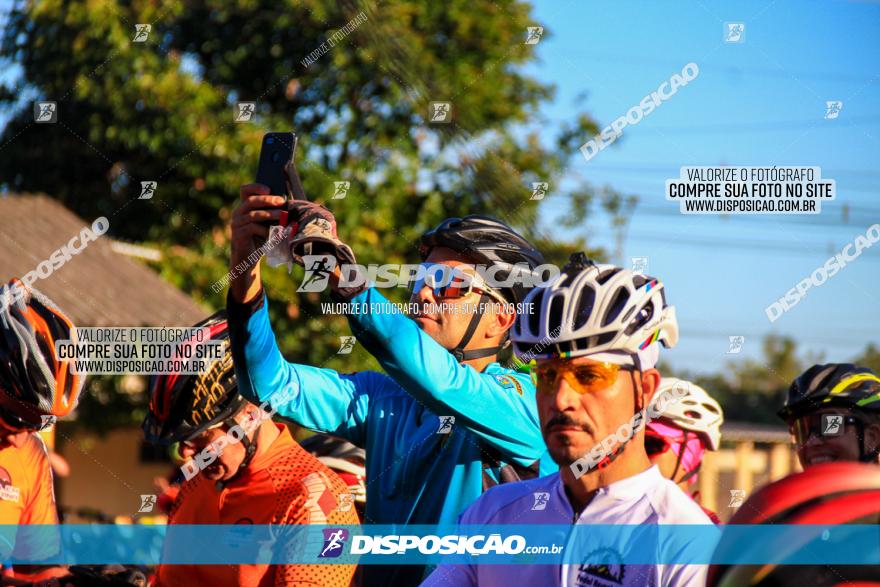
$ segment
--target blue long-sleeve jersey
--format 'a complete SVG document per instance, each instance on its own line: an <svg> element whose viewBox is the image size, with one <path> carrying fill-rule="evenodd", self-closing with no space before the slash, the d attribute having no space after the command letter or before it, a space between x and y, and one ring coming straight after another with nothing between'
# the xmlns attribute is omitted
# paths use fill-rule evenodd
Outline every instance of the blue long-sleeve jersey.
<svg viewBox="0 0 880 587"><path fill-rule="evenodd" d="M310 429L339 436L366 450L367 490L365 524L454 524L459 514L481 494L485 486L505 479L512 469L535 467L545 450L538 421L534 387L528 376L492 363L481 373L456 361L454 357L374 289L368 289L350 301L374 311L349 315L350 326L357 339L379 362L385 371L341 374L333 370L289 363L282 357L270 326L265 296L246 306L228 300L229 325L239 389L246 398L258 404L267 401L282 416ZM546 460L544 475L556 469Z"/></svg>

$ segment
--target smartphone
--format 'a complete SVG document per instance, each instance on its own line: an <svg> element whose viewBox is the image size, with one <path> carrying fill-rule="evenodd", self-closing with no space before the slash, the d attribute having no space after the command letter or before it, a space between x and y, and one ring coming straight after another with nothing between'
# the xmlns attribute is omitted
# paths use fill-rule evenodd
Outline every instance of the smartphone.
<svg viewBox="0 0 880 587"><path fill-rule="evenodd" d="M271 132L265 134L263 138L256 177L256 182L268 186L271 194L284 196L289 199L294 197L289 170L293 168L297 138L294 132Z"/></svg>

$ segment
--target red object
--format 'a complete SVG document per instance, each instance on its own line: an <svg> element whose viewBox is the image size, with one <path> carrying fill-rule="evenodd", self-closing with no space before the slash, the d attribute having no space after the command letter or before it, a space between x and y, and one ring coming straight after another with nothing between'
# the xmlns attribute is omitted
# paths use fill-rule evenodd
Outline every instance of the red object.
<svg viewBox="0 0 880 587"><path fill-rule="evenodd" d="M880 469L877 465L854 462L836 462L815 465L800 473L794 474L761 488L746 501L729 521L729 525L742 525L768 523L810 525L844 524L862 520L871 515L875 516L874 524L880 519ZM726 565L710 565L706 585L711 587L720 584L723 577L734 568ZM808 542L816 536L807 536L804 541ZM857 583L846 582L851 587Z"/></svg>
<svg viewBox="0 0 880 587"><path fill-rule="evenodd" d="M778 517L783 515L789 510L805 505L809 502L839 494L880 489L880 467L856 462L836 462L815 465L802 472L784 478L762 488L752 495L730 520L728 524L756 524L771 521L778 522Z"/></svg>

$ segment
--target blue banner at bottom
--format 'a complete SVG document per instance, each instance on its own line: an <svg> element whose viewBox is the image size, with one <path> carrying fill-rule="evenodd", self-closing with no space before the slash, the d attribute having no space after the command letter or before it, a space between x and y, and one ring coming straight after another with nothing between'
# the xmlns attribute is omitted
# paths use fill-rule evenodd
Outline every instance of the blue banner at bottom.
<svg viewBox="0 0 880 587"><path fill-rule="evenodd" d="M363 526L180 525L165 526L131 525L63 525L59 526L0 526L0 552L5 562L77 565L117 564L134 565L177 564L452 564L726 564L793 564L880 565L880 525L769 525L765 526L609 525L546 526L542 525L432 526Z"/></svg>

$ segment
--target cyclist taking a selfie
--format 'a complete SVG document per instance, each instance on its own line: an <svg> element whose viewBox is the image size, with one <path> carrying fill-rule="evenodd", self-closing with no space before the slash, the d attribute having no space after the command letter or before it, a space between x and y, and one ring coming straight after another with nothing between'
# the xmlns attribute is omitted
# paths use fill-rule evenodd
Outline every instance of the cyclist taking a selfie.
<svg viewBox="0 0 880 587"><path fill-rule="evenodd" d="M329 369L289 363L280 354L268 317L267 299L262 290L259 264L232 281L227 304L236 367L242 393L253 401L269 401L279 414L307 428L339 436L366 450L367 492L365 524L450 524L484 489L497 483L535 476L543 449L534 398L534 388L528 376L499 365L496 354L506 345L507 333L517 316L506 306L489 304L493 301L522 302L530 287L520 284L494 289L472 272L474 264L496 268L498 279L503 281L517 265L533 271L544 259L532 245L503 222L487 217L450 218L422 236L420 252L423 262L469 273L470 281L442 284L429 279L415 283L409 300L423 310L410 317L401 313L374 287L341 288L336 277L330 279L334 297L375 311L348 314L349 325L357 339L377 360L385 372L362 372L344 375ZM352 250L337 238L334 215L317 204L297 201L289 212L297 228L291 238L292 254L299 264L308 246L336 259L338 265L355 262ZM242 187L243 202L233 215L233 268L254 252L254 238L268 239L267 221L278 222L282 198L269 194L265 186L251 185ZM425 569L414 565L387 567L365 566L367 584L396 585L419 584ZM469 313L438 309L440 302L488 308L485 312ZM280 400L277 391L289 386L296 390L292 398Z"/></svg>

